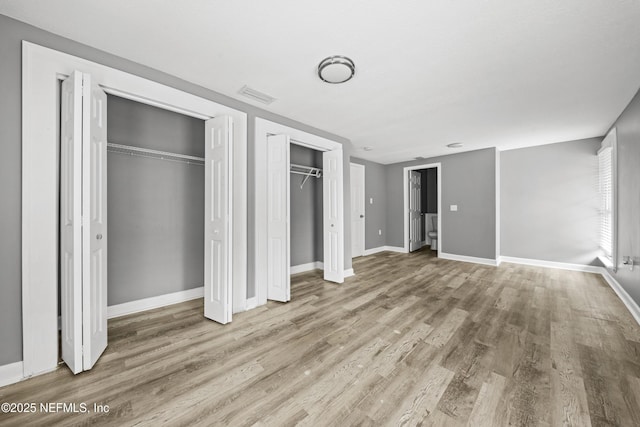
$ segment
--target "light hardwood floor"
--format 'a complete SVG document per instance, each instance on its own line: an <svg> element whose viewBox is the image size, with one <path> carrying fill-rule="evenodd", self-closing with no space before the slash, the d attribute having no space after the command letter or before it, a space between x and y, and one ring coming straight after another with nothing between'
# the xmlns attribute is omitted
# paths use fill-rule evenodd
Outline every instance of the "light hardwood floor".
<svg viewBox="0 0 640 427"><path fill-rule="evenodd" d="M221 326L202 318L202 300L198 300L116 319L109 322L109 347L93 370L74 377L66 368L0 389L0 402L60 402L110 405L109 414L42 413L17 415L0 414L0 425L72 425L79 424L124 425L296 425L461 425L484 426L519 425L603 425L640 426L640 328L600 275L505 264L498 268L433 258L427 249L413 254L382 253L354 260L356 275L340 285L323 282L319 272L300 274L292 279L292 301L286 304L274 303L235 316L232 324Z"/></svg>

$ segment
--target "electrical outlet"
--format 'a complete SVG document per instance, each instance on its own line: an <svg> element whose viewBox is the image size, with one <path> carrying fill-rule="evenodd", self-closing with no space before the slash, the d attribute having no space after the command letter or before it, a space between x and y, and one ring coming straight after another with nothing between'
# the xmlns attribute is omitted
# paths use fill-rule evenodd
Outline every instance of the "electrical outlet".
<svg viewBox="0 0 640 427"><path fill-rule="evenodd" d="M374 200L371 196L370 201L371 206L374 202Z"/></svg>
<svg viewBox="0 0 640 427"><path fill-rule="evenodd" d="M379 229L379 235L382 235L382 231L383 230Z"/></svg>
<svg viewBox="0 0 640 427"><path fill-rule="evenodd" d="M458 206L456 205L450 205L450 211L458 211Z"/></svg>

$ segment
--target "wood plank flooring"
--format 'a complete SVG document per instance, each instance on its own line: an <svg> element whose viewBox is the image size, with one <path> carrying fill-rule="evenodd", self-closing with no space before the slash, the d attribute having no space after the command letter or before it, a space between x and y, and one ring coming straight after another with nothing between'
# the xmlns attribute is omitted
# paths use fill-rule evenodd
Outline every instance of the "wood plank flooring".
<svg viewBox="0 0 640 427"><path fill-rule="evenodd" d="M45 412L0 415L0 425L216 425L249 426L449 425L494 426L511 425L640 426L640 328L600 275L505 264L499 268L437 259L427 249L411 254L382 253L354 260L356 275L340 285L323 282L318 271L293 276L291 303L273 303L235 316L231 324L222 326L202 318L202 299L116 319L109 322L109 347L93 370L74 376L66 368L0 389L0 402L28 403L55 402L87 404L89 413ZM92 413L94 403L109 406L109 413Z"/></svg>

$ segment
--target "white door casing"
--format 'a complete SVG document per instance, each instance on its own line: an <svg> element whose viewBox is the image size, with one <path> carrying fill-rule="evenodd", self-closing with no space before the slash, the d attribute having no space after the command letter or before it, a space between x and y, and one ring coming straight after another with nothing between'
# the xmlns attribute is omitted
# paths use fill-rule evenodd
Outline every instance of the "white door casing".
<svg viewBox="0 0 640 427"><path fill-rule="evenodd" d="M247 186L247 113L151 80L75 56L23 41L22 46L22 145L21 228L23 376L28 377L55 370L58 364L58 303L59 233L60 221L58 216L59 200L58 182L60 121L59 108L60 82L77 70L90 73L94 79L107 93L205 120L225 114L233 117L235 128L233 134L233 156L235 164L233 168L234 192L233 251L234 303L238 312L245 309L246 295L247 212L246 207Z"/></svg>
<svg viewBox="0 0 640 427"><path fill-rule="evenodd" d="M107 94L92 81L90 75L84 73L83 84L83 141L82 146L83 194L82 201L83 223L83 291L82 295L83 327L83 360L84 370L90 370L107 347L107 176Z"/></svg>
<svg viewBox="0 0 640 427"><path fill-rule="evenodd" d="M232 320L232 241L231 237L232 225L232 157L233 125L231 117L222 115L205 121L205 260L204 309L205 317L225 325Z"/></svg>
<svg viewBox="0 0 640 427"><path fill-rule="evenodd" d="M343 197L343 177L342 148L323 152L323 223L324 245L324 280L340 283L344 283L344 220Z"/></svg>
<svg viewBox="0 0 640 427"><path fill-rule="evenodd" d="M421 198L421 173L413 170L409 172L409 206L410 238L410 252L420 249L422 246L422 235Z"/></svg>
<svg viewBox="0 0 640 427"><path fill-rule="evenodd" d="M351 187L351 195L352 249L352 258L355 257L363 256L365 251L365 194L364 190L365 186L365 167L362 165L350 163Z"/></svg>
<svg viewBox="0 0 640 427"><path fill-rule="evenodd" d="M61 115L61 126L60 215L61 283L61 324L62 358L75 375L83 370L82 349L82 188L82 73L75 71L62 84Z"/></svg>
<svg viewBox="0 0 640 427"><path fill-rule="evenodd" d="M267 138L267 268L267 299L285 302L290 301L290 138L286 135L274 135Z"/></svg>

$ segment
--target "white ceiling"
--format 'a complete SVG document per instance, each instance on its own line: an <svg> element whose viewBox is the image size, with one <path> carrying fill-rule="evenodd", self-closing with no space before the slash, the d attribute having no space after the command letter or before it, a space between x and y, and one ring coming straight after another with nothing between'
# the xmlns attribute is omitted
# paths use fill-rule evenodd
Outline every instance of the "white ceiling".
<svg viewBox="0 0 640 427"><path fill-rule="evenodd" d="M353 140L356 157L387 163L493 146L506 149L603 135L640 87L640 0L431 0L325 0L318 2L294 0L177 1L173 0L0 0L0 13L97 48L171 74L252 104L236 93L244 84L278 98L276 102L263 108ZM350 56L357 66L355 79L339 86L322 83L315 74L318 62L334 54ZM446 143L463 142L463 149L447 149Z"/></svg>

